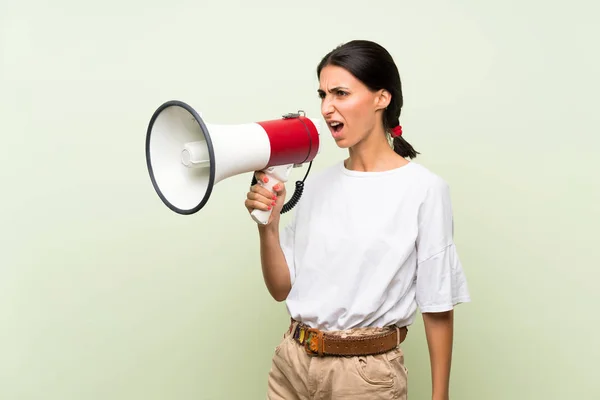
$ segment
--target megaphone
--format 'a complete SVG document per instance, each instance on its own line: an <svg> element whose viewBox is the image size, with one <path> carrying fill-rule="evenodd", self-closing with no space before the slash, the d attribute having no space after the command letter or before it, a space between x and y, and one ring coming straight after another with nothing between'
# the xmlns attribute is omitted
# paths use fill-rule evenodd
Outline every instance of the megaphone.
<svg viewBox="0 0 600 400"><path fill-rule="evenodd" d="M270 179L266 184L258 182L270 190L279 182L287 182L292 168L309 163L307 175L313 160L319 151L319 122L305 116L302 111L282 115L279 119L233 125L207 124L196 110L182 101L172 100L161 104L152 115L147 130L145 148L147 167L153 187L161 200L171 210L179 214L188 215L196 213L206 205L216 184L224 179L247 172L264 171ZM304 180L297 182L295 191L291 198L284 206L282 213L292 209L302 194ZM257 222L265 225L268 221L272 211L253 210L251 216ZM257 181L252 174L252 185Z"/></svg>

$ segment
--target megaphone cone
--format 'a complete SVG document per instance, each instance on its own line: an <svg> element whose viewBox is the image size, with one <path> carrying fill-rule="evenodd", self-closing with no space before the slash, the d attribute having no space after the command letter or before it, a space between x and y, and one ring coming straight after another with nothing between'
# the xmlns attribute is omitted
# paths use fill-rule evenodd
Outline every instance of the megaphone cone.
<svg viewBox="0 0 600 400"><path fill-rule="evenodd" d="M319 123L298 113L286 114L281 119L235 125L225 125L207 124L193 108L184 102L174 100L161 104L151 117L147 131L145 146L147 167L153 187L164 204L176 213L187 215L198 212L206 205L216 184L224 179L243 173L264 170L270 178L266 186L270 189L278 182L287 181L291 168L312 162L319 150ZM266 224L271 213L255 209L251 215L257 222ZM296 194L290 201L282 212L288 211L299 198Z"/></svg>

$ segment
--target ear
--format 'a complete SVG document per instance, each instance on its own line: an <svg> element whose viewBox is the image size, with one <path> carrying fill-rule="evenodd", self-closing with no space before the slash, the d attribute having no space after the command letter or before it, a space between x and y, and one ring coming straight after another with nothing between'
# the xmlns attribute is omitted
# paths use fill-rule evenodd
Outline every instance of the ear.
<svg viewBox="0 0 600 400"><path fill-rule="evenodd" d="M376 111L384 109L386 109L389 104L391 101L391 93L384 89L382 89L376 92L375 100L375 103Z"/></svg>

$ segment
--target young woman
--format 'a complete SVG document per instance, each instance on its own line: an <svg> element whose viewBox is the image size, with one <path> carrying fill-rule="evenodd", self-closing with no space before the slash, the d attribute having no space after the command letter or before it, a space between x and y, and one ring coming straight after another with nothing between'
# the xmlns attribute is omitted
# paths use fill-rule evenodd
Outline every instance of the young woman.
<svg viewBox="0 0 600 400"><path fill-rule="evenodd" d="M334 49L322 59L317 69L322 114L337 145L348 150L348 158L308 177L303 195L288 226L279 231L280 211L285 201L286 189L282 184L271 192L257 184L249 191L245 204L250 213L253 209L273 209L269 224L258 226L263 275L267 288L276 301L285 301L292 320L275 352L268 380L268 399L407 399L407 371L401 346L418 308L423 315L432 373L432 399L448 399L453 335L453 307L470 299L466 281L453 239L453 214L448 186L443 179L411 160L418 154L403 137L399 121L403 100L398 70L390 54L378 44L368 41L352 41ZM257 180L267 179L263 173L256 172Z"/></svg>

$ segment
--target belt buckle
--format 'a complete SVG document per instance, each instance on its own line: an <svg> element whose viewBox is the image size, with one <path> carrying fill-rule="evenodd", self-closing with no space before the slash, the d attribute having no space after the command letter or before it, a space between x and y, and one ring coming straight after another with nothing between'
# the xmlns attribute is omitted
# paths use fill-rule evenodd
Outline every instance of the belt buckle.
<svg viewBox="0 0 600 400"><path fill-rule="evenodd" d="M319 355L321 358L323 355L323 332L318 329L312 328L308 328L305 333L306 337L304 339L304 343L305 351L310 355Z"/></svg>

